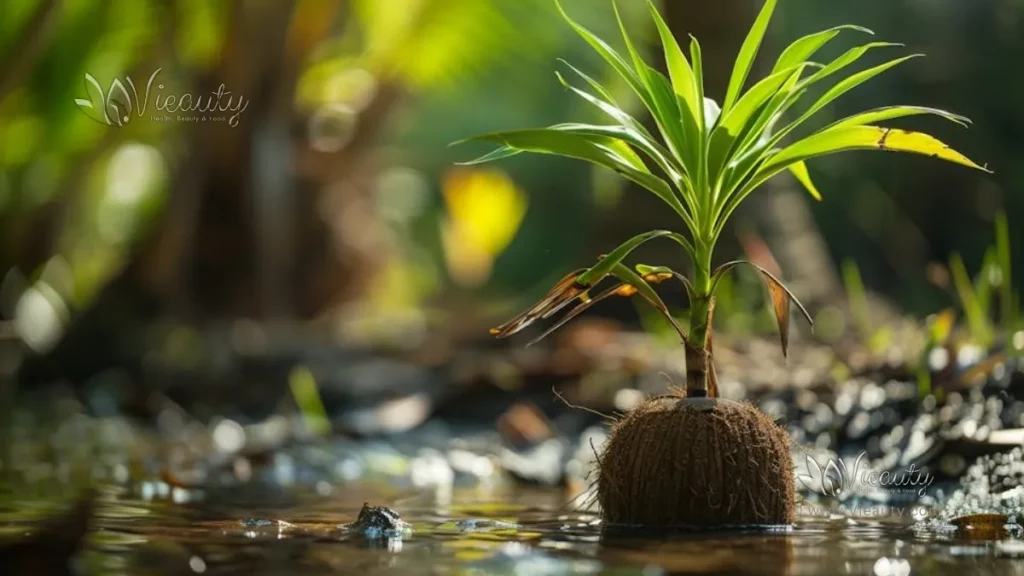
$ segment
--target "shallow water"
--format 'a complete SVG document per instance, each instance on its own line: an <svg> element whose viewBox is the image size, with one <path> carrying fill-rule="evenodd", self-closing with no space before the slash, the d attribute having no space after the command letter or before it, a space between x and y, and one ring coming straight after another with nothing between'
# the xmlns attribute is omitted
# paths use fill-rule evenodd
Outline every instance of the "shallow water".
<svg viewBox="0 0 1024 576"><path fill-rule="evenodd" d="M202 495L173 490L145 501L124 488L101 488L95 517L79 564L85 574L248 574L408 574L510 574L519 575L610 574L654 576L662 574L1024 574L1024 542L1012 539L972 540L952 535L927 534L914 529L912 509L895 509L880 517L815 516L821 510L806 504L796 525L788 530L757 530L652 536L605 534L596 514L567 510L563 490L519 488L487 492L471 489L448 494L429 492L380 492L352 487L316 492L257 491L249 488ZM11 491L0 491L0 533L7 542L31 531L34 520L61 507L57 502L13 496ZM391 507L413 526L412 534L401 538L369 538L342 527L355 519L364 501Z"/></svg>

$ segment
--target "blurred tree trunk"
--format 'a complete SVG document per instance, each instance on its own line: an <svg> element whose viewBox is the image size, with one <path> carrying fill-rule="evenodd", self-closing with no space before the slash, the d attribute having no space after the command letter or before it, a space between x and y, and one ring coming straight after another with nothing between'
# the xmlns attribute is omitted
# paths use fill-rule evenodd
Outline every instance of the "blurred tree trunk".
<svg viewBox="0 0 1024 576"><path fill-rule="evenodd" d="M294 100L299 74L315 46L345 18L347 3L322 0L297 2L233 2L220 63L193 80L191 93L211 93L223 84L225 90L250 101L236 127L220 121L190 125L181 149L188 153L174 164L165 211L129 257L123 269L75 319L54 351L27 364L21 374L25 381L44 381L62 377L80 381L112 365L137 370L146 348L145 327L156 318L167 317L200 324L223 319L244 318L265 319L308 318L359 295L383 255L361 243L345 241L353 233L340 227L358 223L360 231L372 228L375 216L367 187L351 181L365 163L366 153L399 91L385 83L357 119L357 130L346 146L330 153L312 151L307 137L308 113L298 111Z"/></svg>
<svg viewBox="0 0 1024 576"><path fill-rule="evenodd" d="M326 189L326 183L297 172L297 160L307 146L305 117L296 113L294 98L300 71L313 48L339 21L337 2L302 2L296 10L289 1L256 5L236 3L223 62L205 81L212 88L222 83L249 99L249 105L237 128L224 123L199 128L203 136L194 143L198 162L205 163L205 173L192 193L199 195L191 205L177 212L178 223L168 220L163 234L174 236L191 226L195 232L188 237L169 241L171 254L159 261L166 269L154 272L158 278L168 274L186 284L166 297L177 302L178 311L200 319L223 317L279 318L297 315L308 317L330 305L333 299L354 296L347 289L348 280L357 278L366 256L347 252L348 245L337 241L331 225L319 212L325 194L347 195L348 189ZM345 154L359 154L354 145L344 150ZM315 289L329 277L326 289Z"/></svg>
<svg viewBox="0 0 1024 576"><path fill-rule="evenodd" d="M156 295L162 306L177 316L199 320L239 317L262 318L310 317L335 303L357 296L371 256L338 239L338 221L328 218L323 206L332 205L342 213L360 202L360 187L336 185L357 170L383 114L393 101L391 92L383 89L361 118L356 136L340 151L323 155L319 169L308 170L302 165L309 152L306 116L296 112L294 97L300 72L314 46L344 18L344 2L310 2L234 3L221 63L197 82L202 93L222 85L250 102L235 128L224 122L197 125L192 131L187 149L191 152L177 172L166 215L126 270L140 275L139 285ZM373 213L362 213L363 223L373 219Z"/></svg>

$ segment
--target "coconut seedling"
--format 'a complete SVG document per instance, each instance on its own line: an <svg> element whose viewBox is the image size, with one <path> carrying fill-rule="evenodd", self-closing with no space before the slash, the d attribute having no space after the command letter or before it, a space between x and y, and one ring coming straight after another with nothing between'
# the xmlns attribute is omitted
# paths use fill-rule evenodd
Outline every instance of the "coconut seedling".
<svg viewBox="0 0 1024 576"><path fill-rule="evenodd" d="M738 206L768 180L783 172L790 171L815 199L821 199L804 162L820 156L858 149L919 153L977 169L985 169L928 134L886 127L879 123L907 116L934 115L966 127L968 119L942 110L918 106L891 106L860 112L813 131L799 130L838 97L918 55L902 56L848 75L841 75L867 54L899 45L877 41L857 45L829 62L811 60L823 46L840 36L871 35L870 31L853 25L840 26L800 38L784 49L767 75L744 90L777 0L767 0L740 49L721 105L705 95L700 43L691 37L688 58L653 4L648 4L661 41L668 77L644 61L619 19L626 56L573 20L559 4L563 18L633 90L653 119L653 131L621 107L598 81L566 63L579 82L573 84L557 73L560 83L608 117L604 124L565 123L543 128L492 133L469 139L496 143L498 148L468 164L493 161L525 152L568 156L611 169L659 197L680 219L679 230L654 230L632 237L590 266L567 274L536 304L491 332L501 339L571 307L541 338L608 297L642 297L663 315L680 335L686 362L685 389L648 400L616 423L600 461L596 492L606 522L619 524L708 526L791 523L795 489L787 434L752 405L717 398L711 335L716 288L726 272L741 264L754 266L765 281L786 354L792 302L810 322L809 315L779 279L751 262L735 261L712 268L713 251L725 225ZM689 275L666 266L626 265L626 259L638 246L655 239L670 239L680 247L680 259L690 262ZM684 283L689 299L689 324L684 330L652 286L675 279ZM808 97L809 90L841 76L815 98ZM607 278L612 285L597 292Z"/></svg>

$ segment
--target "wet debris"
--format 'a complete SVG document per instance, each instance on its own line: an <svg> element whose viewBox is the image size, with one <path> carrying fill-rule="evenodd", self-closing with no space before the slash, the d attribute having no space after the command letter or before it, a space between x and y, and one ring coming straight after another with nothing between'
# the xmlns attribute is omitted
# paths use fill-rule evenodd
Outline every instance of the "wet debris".
<svg viewBox="0 0 1024 576"><path fill-rule="evenodd" d="M944 505L938 515L916 525L918 529L942 533L956 533L963 536L990 539L999 539L1008 535L1020 538L1023 532L1024 508L1024 449L1018 447L1008 453L985 456L970 466L960 480L959 487L944 499Z"/></svg>
<svg viewBox="0 0 1024 576"><path fill-rule="evenodd" d="M398 513L386 507L371 506L365 502L355 522L342 526L346 530L358 533L369 539L388 538L399 538L410 535L412 531L412 526L403 521Z"/></svg>
<svg viewBox="0 0 1024 576"><path fill-rule="evenodd" d="M1007 525L1009 521L1009 516L1002 514L983 513L968 515L956 518L951 521L961 534L975 538L989 540L997 540L1007 537Z"/></svg>
<svg viewBox="0 0 1024 576"><path fill-rule="evenodd" d="M498 429L505 441L515 448L523 448L536 445L554 436L554 431L551 423L534 403L526 401L516 403L500 416L497 423Z"/></svg>

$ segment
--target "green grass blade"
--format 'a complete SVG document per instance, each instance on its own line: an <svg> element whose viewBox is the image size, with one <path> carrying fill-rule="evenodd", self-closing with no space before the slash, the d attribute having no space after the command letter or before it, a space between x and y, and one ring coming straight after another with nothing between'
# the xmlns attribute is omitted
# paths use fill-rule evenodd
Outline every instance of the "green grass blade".
<svg viewBox="0 0 1024 576"><path fill-rule="evenodd" d="M636 93L650 110L653 105L637 73L630 67L629 63L610 46L587 29L573 20L563 8L559 0L555 0L556 6L563 18L574 30L585 41L619 74Z"/></svg>
<svg viewBox="0 0 1024 576"><path fill-rule="evenodd" d="M868 149L915 153L934 157L980 170L987 170L932 136L924 133L873 126L852 126L823 130L791 145L770 157L763 167L758 170L758 175L787 167L792 163L823 155L849 150Z"/></svg>
<svg viewBox="0 0 1024 576"><path fill-rule="evenodd" d="M730 173L728 182L723 186L722 208L716 216L716 227L721 227L723 216L730 214L739 200L740 191L757 178L751 176L756 168L771 152L781 140L826 105L843 94L914 55L891 61L848 77L821 96L805 113L763 143L753 136L746 139L742 145L734 168ZM891 43L869 43L849 50L813 75L791 87L790 94L779 102L772 103L778 105L778 110L774 112L769 122L768 127L800 97L808 86L829 76L852 64L873 48L899 46ZM754 187L760 185L764 180L754 182Z"/></svg>
<svg viewBox="0 0 1024 576"><path fill-rule="evenodd" d="M802 63L812 56L822 47L844 30L852 30L874 35L871 30L856 25L843 25L805 36L795 41L786 48L779 57L772 71L774 73Z"/></svg>
<svg viewBox="0 0 1024 576"><path fill-rule="evenodd" d="M642 146L642 140L628 130L618 126L603 126L571 123L552 125L549 129L581 136L601 148L608 150L616 156L621 158L632 167L638 170L647 171L647 167L640 156L630 146L634 140Z"/></svg>
<svg viewBox="0 0 1024 576"><path fill-rule="evenodd" d="M724 179L720 186L723 203L729 198L736 188L753 170L762 156L770 148L771 130L775 124L805 90L798 87L799 75L795 74L789 79L763 108L756 121L748 126L740 144L729 156L725 170L721 175Z"/></svg>
<svg viewBox="0 0 1024 576"><path fill-rule="evenodd" d="M687 292L688 298L692 300L694 291L693 286L689 279L683 274L665 266L655 266L642 264L635 265L636 271L645 279L652 275L659 276L666 274L679 281L683 284ZM692 248L687 250L692 259L693 252ZM649 279L648 283L653 283Z"/></svg>
<svg viewBox="0 0 1024 576"><path fill-rule="evenodd" d="M826 128L836 128L852 126L861 126L909 116L919 116L926 115L937 116L966 128L972 123L970 118L942 110L920 106L888 106L888 107L865 111L830 124Z"/></svg>
<svg viewBox="0 0 1024 576"><path fill-rule="evenodd" d="M968 322L969 328L974 339L981 345L987 345L991 338L991 329L988 321L974 291L973 285L962 259L959 254L955 253L950 258L950 271L955 287Z"/></svg>
<svg viewBox="0 0 1024 576"><path fill-rule="evenodd" d="M646 64L633 43L627 31L618 8L618 3L614 0L612 1L613 11L623 40L633 64L633 68L642 83L646 75Z"/></svg>
<svg viewBox="0 0 1024 576"><path fill-rule="evenodd" d="M983 312L985 319L994 320L992 313L992 303L993 287L992 283L994 270L998 275L998 267L995 247L990 247L985 253L982 262L980 270L974 280L974 292L980 308Z"/></svg>
<svg viewBox="0 0 1024 576"><path fill-rule="evenodd" d="M300 366L293 369L289 375L289 385L295 402L301 414L302 420L307 431L314 435L323 436L331 432L331 424L322 401L314 375L308 368Z"/></svg>
<svg viewBox="0 0 1024 576"><path fill-rule="evenodd" d="M828 90L806 111L796 120L779 133L773 140L777 142L784 136L789 133L827 105L849 91L897 65L913 58L921 56L919 53L895 59L852 75L844 79ZM808 79L808 83L816 75L825 71L827 67Z"/></svg>
<svg viewBox="0 0 1024 576"><path fill-rule="evenodd" d="M465 166L471 166L491 162L520 154L524 151L507 147L501 147L476 159L460 162L455 162L456 165Z"/></svg>
<svg viewBox="0 0 1024 576"><path fill-rule="evenodd" d="M705 109L703 105L705 94L703 82L703 63L701 46L697 38L691 36L690 53L692 63L694 80L694 88L698 102L703 104L698 107L697 124L701 133L704 134L706 130L706 126Z"/></svg>
<svg viewBox="0 0 1024 576"><path fill-rule="evenodd" d="M1002 323L1005 330L1012 330L1016 321L1015 309L1016 303L1013 293L1013 286L1011 272L1011 258L1010 239L1008 223L1005 212L1000 211L996 218L996 256L1001 278L1000 306Z"/></svg>
<svg viewBox="0 0 1024 576"><path fill-rule="evenodd" d="M577 68L567 61L563 59L559 59L560 62L571 70L591 86L592 89L606 102L617 108L619 108L617 103L605 87L597 81Z"/></svg>
<svg viewBox="0 0 1024 576"><path fill-rule="evenodd" d="M858 266L853 260L847 259L842 262L842 277L851 315L860 335L862 342L866 343L870 341L875 330L872 325L869 304L866 290Z"/></svg>
<svg viewBox="0 0 1024 576"><path fill-rule="evenodd" d="M468 141L491 141L507 147L535 153L558 155L580 159L611 169L651 191L668 204L685 220L691 222L690 217L669 184L651 173L636 156L627 154L628 145L623 141L601 136L591 136L551 128L505 131L473 137Z"/></svg>
<svg viewBox="0 0 1024 576"><path fill-rule="evenodd" d="M737 57L729 83L725 99L722 105L723 113L727 113L738 99L751 69L765 34L773 12L778 0L766 0L758 16L748 34Z"/></svg>
<svg viewBox="0 0 1024 576"><path fill-rule="evenodd" d="M568 83L562 75L556 72L556 76L563 85L620 123L623 128L629 130L630 142L650 155L655 162L682 188L688 187L689 180L684 163L677 161L675 157L659 143L641 123L616 105L603 87L590 77L566 63L569 67L591 85L603 98L599 98Z"/></svg>
<svg viewBox="0 0 1024 576"><path fill-rule="evenodd" d="M922 154L987 172L991 172L928 134L873 126L853 126L822 130L768 156L752 176L747 180L731 195L716 219L716 230L720 230L726 220L740 203L759 186L777 174L789 168L792 164L820 156L851 150L882 150Z"/></svg>
<svg viewBox="0 0 1024 576"><path fill-rule="evenodd" d="M569 83L560 73L556 72L556 76L561 84L624 126L636 129L638 132L642 132L650 139L649 134L636 119L614 104L578 88Z"/></svg>
<svg viewBox="0 0 1024 576"><path fill-rule="evenodd" d="M691 114L689 108L677 98L668 79L658 71L648 68L645 79L656 110L654 116L660 131L669 146L692 179L699 171L699 146L701 135L695 119Z"/></svg>
<svg viewBox="0 0 1024 576"><path fill-rule="evenodd" d="M784 86L794 84L793 78L799 77L806 64L802 64L773 74L762 79L743 95L740 99L719 121L714 132L725 131L735 134L739 134L750 123L750 119L761 109L763 105L782 90Z"/></svg>
<svg viewBox="0 0 1024 576"><path fill-rule="evenodd" d="M675 93L681 97L695 119L699 113L699 109L704 104L698 99L694 79L694 72L671 31L652 2L648 0L648 6L659 33L664 52L667 66Z"/></svg>
<svg viewBox="0 0 1024 576"><path fill-rule="evenodd" d="M737 141L747 133L747 129L757 121L751 121L754 116L794 76L798 77L804 67L800 65L795 68L773 74L761 80L742 96L738 102L719 121L711 133L708 157L709 181L716 182L731 152L735 150Z"/></svg>
<svg viewBox="0 0 1024 576"><path fill-rule="evenodd" d="M884 107L871 110L852 115L835 122L826 128L832 128L874 124L878 122L904 117L919 115L932 115L939 116L966 128L971 122L968 118L939 109L919 106L901 106Z"/></svg>
<svg viewBox="0 0 1024 576"><path fill-rule="evenodd" d="M855 63L868 52L876 48L893 47L902 47L904 44L885 42L872 42L849 49L837 58L830 62L817 72L806 79L803 83L803 87L807 87L827 78Z"/></svg>
<svg viewBox="0 0 1024 576"><path fill-rule="evenodd" d="M628 127L622 126L607 126L573 123L552 125L550 129L586 136L601 137L622 141L634 147L648 156L675 182L682 176L676 166L669 160L670 156L657 142Z"/></svg>
<svg viewBox="0 0 1024 576"><path fill-rule="evenodd" d="M618 264L613 269L612 274L618 278L623 282L636 288L640 295L659 311L672 325L682 338L686 337L685 332L675 319L671 314L668 308L654 289L641 277L635 272L622 264Z"/></svg>
<svg viewBox="0 0 1024 576"><path fill-rule="evenodd" d="M805 162L801 161L791 164L788 168L793 175L797 180L806 190L811 196L820 201L822 197L821 193L814 184L811 178Z"/></svg>
<svg viewBox="0 0 1024 576"><path fill-rule="evenodd" d="M694 136L687 133L678 99L670 81L663 75L646 64L630 38L620 14L617 3L613 2L614 13L621 32L622 37L633 63L636 74L649 99L648 106L669 148L690 172L694 169L694 160L688 149L688 142Z"/></svg>
<svg viewBox="0 0 1024 576"><path fill-rule="evenodd" d="M576 279L578 283L585 286L591 286L599 282L603 279L632 252L644 243L657 238L672 236L673 232L666 230L654 230L634 236L620 245L604 257L594 266Z"/></svg>
<svg viewBox="0 0 1024 576"><path fill-rule="evenodd" d="M703 62L701 46L698 40L691 36L690 51L694 74L694 84L697 97L702 104L699 108L700 112L696 119L698 138L691 146L691 153L696 154L698 167L695 177L695 193L705 197L697 199L696 219L700 225L701 230L694 230L694 234L704 233L704 225L709 225L712 216L713 202L711 189L708 185L707 161L707 122L704 103L705 97L703 79Z"/></svg>

